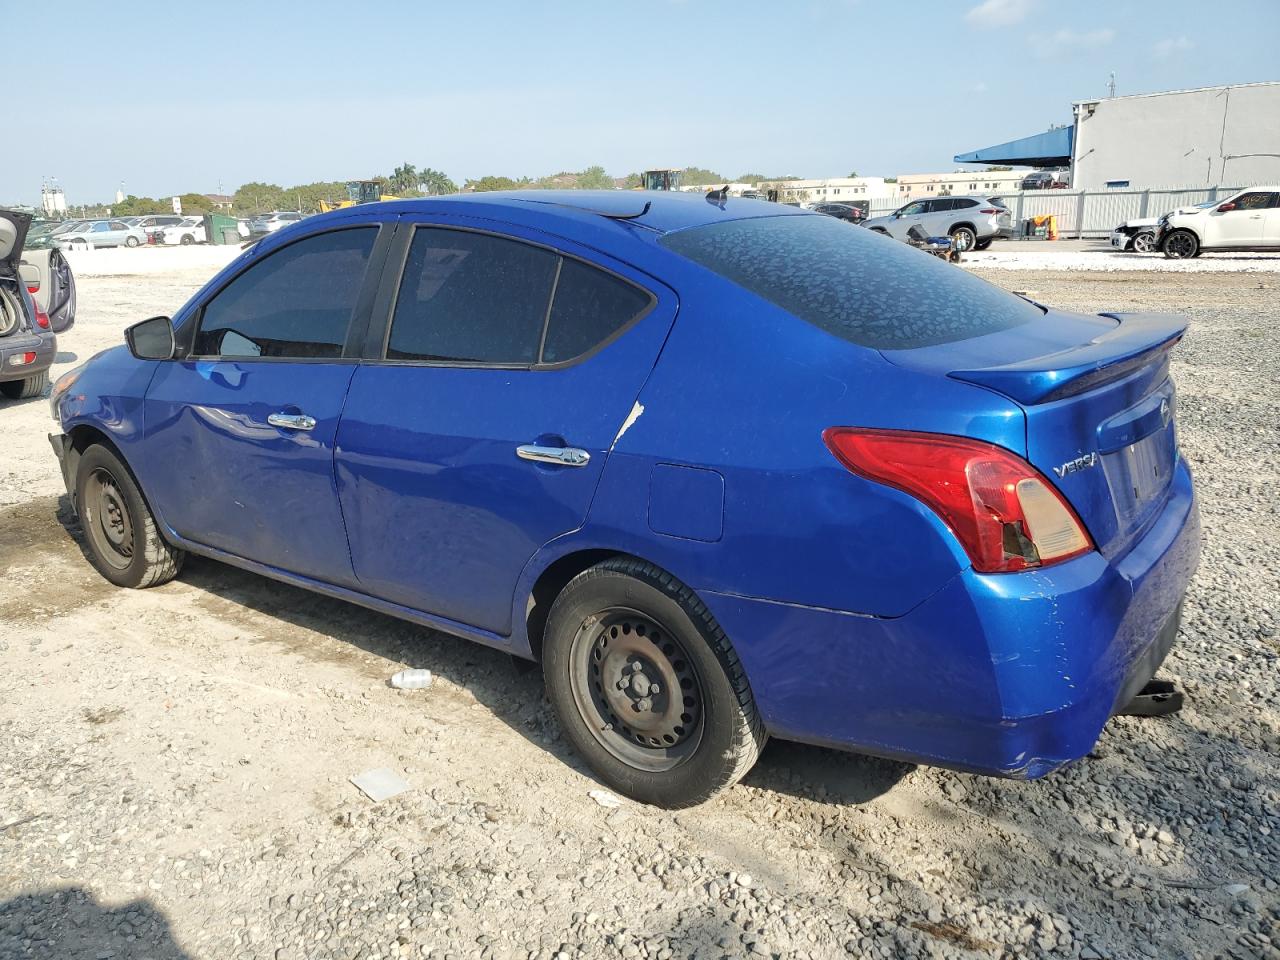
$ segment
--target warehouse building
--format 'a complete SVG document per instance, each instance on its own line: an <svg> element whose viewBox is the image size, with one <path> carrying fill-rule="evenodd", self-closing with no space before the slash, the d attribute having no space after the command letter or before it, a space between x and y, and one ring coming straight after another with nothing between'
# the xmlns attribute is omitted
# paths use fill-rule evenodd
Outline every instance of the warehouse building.
<svg viewBox="0 0 1280 960"><path fill-rule="evenodd" d="M1079 101L1072 105L1074 123L1039 134L958 155L954 159L961 163L1070 168L1072 187L1085 190L1136 189L1201 185L1243 185L1280 181L1280 81L1233 85Z"/></svg>

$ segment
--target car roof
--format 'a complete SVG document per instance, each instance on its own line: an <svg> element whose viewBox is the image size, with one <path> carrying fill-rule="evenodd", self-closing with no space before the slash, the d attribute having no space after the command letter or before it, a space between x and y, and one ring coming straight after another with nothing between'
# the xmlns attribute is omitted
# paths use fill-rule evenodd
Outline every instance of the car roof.
<svg viewBox="0 0 1280 960"><path fill-rule="evenodd" d="M525 190L458 194L427 198L389 201L362 206L363 210L385 212L389 214L444 213L495 218L527 223L534 220L572 230L573 225L606 225L611 222L623 230L623 224L637 225L659 234L713 223L767 216L810 215L806 211L780 204L763 205L757 200L731 197L711 202L702 192L551 190Z"/></svg>

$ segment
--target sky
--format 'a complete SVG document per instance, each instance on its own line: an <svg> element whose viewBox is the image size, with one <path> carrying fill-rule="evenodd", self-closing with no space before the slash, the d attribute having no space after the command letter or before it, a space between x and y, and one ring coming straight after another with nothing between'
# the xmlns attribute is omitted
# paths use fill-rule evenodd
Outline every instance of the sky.
<svg viewBox="0 0 1280 960"><path fill-rule="evenodd" d="M42 178L56 177L71 204L111 199L122 181L127 194L161 197L183 192L232 192L242 182L300 183L372 177L405 162L443 170L457 182L490 174L533 177L600 164L617 177L649 167L705 166L731 178L745 172L816 177L955 170L953 155L1069 123L1071 101L1105 95L1112 70L1119 94L1280 79L1280 1L1223 0L1209 18L1204 0L896 0L789 0L781 3L705 0L470 0L466 4L419 2L151 2L68 0L46 6L29 0L0 0L0 23L28 22L30 42L3 48L21 136L0 139L0 202L38 202Z"/></svg>

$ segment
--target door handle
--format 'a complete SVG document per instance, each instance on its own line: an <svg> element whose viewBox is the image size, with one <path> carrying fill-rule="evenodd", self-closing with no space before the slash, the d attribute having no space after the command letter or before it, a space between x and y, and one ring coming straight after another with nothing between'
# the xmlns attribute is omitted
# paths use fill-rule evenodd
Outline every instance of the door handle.
<svg viewBox="0 0 1280 960"><path fill-rule="evenodd" d="M585 466L589 463L590 455L586 450L570 447L552 447L533 444L527 444L516 447L516 455L522 459L536 462L577 467Z"/></svg>
<svg viewBox="0 0 1280 960"><path fill-rule="evenodd" d="M271 413L267 418L268 424L279 428L300 431L311 431L316 425L316 419L310 416L303 414Z"/></svg>

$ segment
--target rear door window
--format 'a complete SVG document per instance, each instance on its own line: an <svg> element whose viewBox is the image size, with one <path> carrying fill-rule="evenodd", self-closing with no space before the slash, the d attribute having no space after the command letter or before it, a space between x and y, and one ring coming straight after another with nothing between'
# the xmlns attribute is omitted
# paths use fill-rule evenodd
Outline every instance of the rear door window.
<svg viewBox="0 0 1280 960"><path fill-rule="evenodd" d="M904 349L962 340L1019 326L1043 315L1036 306L933 256L820 215L792 215L727 221L668 233L660 239L660 245L699 264L811 324L852 343L878 349Z"/></svg>
<svg viewBox="0 0 1280 960"><path fill-rule="evenodd" d="M566 363L594 351L644 314L655 301L647 290L599 267L517 239L437 227L419 227L410 245L388 338L386 358L392 360L511 366Z"/></svg>
<svg viewBox="0 0 1280 960"><path fill-rule="evenodd" d="M229 358L340 359L378 228L360 227L314 235L291 244L267 256L238 275L204 306L193 349L196 356Z"/></svg>

